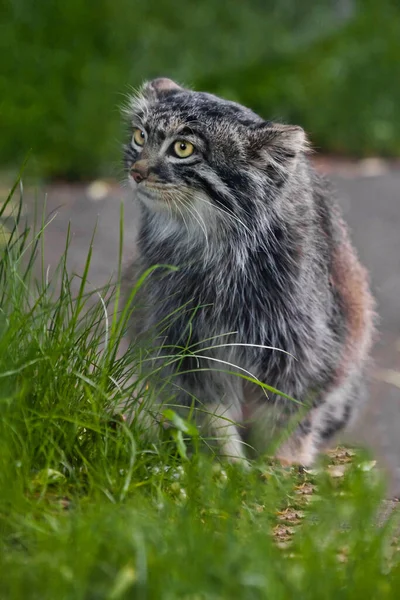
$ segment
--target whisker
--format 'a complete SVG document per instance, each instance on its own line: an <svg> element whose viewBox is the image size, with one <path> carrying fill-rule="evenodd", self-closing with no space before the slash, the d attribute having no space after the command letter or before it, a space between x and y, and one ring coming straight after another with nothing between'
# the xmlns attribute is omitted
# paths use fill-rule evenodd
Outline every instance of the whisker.
<svg viewBox="0 0 400 600"><path fill-rule="evenodd" d="M235 215L225 210L217 204L213 203L208 200L205 199L203 195L197 195L196 198L209 205L213 208L219 211L225 215L232 220L233 220L239 223L249 234L253 235L253 233L246 225L246 224Z"/></svg>
<svg viewBox="0 0 400 600"><path fill-rule="evenodd" d="M190 207L187 203L185 207L187 209L199 225L203 232L205 237L207 253L208 253L209 249L209 241L206 227L203 220L202 220L201 216L194 206ZM196 217L196 213L198 215L199 219Z"/></svg>
<svg viewBox="0 0 400 600"><path fill-rule="evenodd" d="M189 235L189 229L183 213L183 212L180 207L181 200L178 197L176 200L176 206L183 220L187 232Z"/></svg>

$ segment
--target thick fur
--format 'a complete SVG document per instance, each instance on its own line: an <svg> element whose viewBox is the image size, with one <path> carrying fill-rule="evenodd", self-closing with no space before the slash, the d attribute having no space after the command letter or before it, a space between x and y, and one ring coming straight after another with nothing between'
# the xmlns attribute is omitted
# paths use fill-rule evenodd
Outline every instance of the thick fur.
<svg viewBox="0 0 400 600"><path fill-rule="evenodd" d="M307 158L307 141L302 128L265 122L249 109L208 94L190 91L165 78L145 84L126 109L130 127L140 127L147 135L142 149L132 141L125 146L125 164L128 174L135 163L145 164L149 177L138 184L129 176L142 211L138 260L126 272L127 295L136 281L151 265L164 264L148 276L138 295L130 329L133 340L149 341L150 363L154 371L164 359L164 368L158 370L160 400L174 396L174 403L185 408L193 403L209 414L208 423L221 440L223 453L237 459L244 457L242 440L249 431L257 431L257 443L270 441L272 433L297 413L300 404L266 391L236 374L251 376L302 402L300 422L276 452L283 461L309 464L333 436L348 424L363 396L361 388L373 330L373 303L368 287L367 276L350 243L347 231L326 182L316 175ZM170 151L175 140L193 143L195 151L189 158L179 159Z"/></svg>

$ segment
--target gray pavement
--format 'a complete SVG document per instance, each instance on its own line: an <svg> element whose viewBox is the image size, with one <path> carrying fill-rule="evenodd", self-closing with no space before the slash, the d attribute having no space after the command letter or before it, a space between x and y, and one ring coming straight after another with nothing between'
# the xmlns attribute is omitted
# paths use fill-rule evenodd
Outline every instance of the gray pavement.
<svg viewBox="0 0 400 600"><path fill-rule="evenodd" d="M389 475L389 495L400 495L400 170L394 170L378 176L366 176L346 171L332 174L330 178L333 182L361 259L370 271L372 288L377 301L380 319L379 334L375 347L370 398L353 430L347 437L350 441L368 446ZM106 283L117 271L118 259L120 204L124 204L124 257L127 261L135 252L135 240L138 224L138 212L130 197L130 192L112 185L106 186L54 186L47 189L47 213L57 212L46 229L45 242L45 263L54 268L64 250L66 232L70 222L72 237L69 254L68 268L72 272L82 273L94 227L98 223L93 247L93 259L88 278L94 287L98 287ZM32 209L32 200L27 200L29 213Z"/></svg>

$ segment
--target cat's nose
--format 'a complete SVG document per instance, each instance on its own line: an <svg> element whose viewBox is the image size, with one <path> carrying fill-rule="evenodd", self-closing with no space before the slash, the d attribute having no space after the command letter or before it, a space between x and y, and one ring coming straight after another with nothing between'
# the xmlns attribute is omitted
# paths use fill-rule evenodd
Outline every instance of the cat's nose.
<svg viewBox="0 0 400 600"><path fill-rule="evenodd" d="M148 178L149 172L149 166L148 161L144 160L139 160L132 165L131 170L131 174L136 183L139 183L144 180Z"/></svg>

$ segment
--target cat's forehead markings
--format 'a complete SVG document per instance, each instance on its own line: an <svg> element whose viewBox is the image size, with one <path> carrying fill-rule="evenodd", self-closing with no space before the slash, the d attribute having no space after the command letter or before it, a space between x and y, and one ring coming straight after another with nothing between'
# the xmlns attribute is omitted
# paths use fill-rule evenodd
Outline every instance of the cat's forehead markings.
<svg viewBox="0 0 400 600"><path fill-rule="evenodd" d="M150 120L149 124L150 128L153 122L154 131L159 135L162 135L164 138L168 135L172 135L179 134L179 132L187 126L188 122L185 118L179 118L178 116L164 115L156 115L155 118Z"/></svg>

